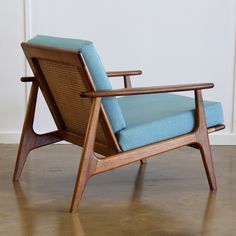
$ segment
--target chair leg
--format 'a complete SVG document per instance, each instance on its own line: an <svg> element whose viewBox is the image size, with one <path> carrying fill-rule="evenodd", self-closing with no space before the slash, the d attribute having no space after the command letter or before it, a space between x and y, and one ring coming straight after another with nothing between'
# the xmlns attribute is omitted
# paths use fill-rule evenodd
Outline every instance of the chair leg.
<svg viewBox="0 0 236 236"><path fill-rule="evenodd" d="M25 163L28 155L30 151L39 147L47 145L58 142L62 140L59 135L58 131L55 131L40 135L36 134L32 129L29 128L23 131L22 134L20 144L18 150L17 158L13 177L13 181L18 181L21 175Z"/></svg>
<svg viewBox="0 0 236 236"><path fill-rule="evenodd" d="M36 134L33 129L33 126L35 110L37 99L38 89L38 85L34 82L33 82L30 93L29 100L26 113L20 142L18 150L17 158L13 177L13 181L18 181L22 172L25 163L28 155L31 150L39 147L61 141L60 134L59 136L58 131L55 131L40 135Z"/></svg>
<svg viewBox="0 0 236 236"><path fill-rule="evenodd" d="M196 135L197 145L198 145L201 152L202 157L209 185L211 191L216 190L217 190L216 180L215 175L214 167L212 158L210 145L209 140L207 127L205 115L204 106L202 96L202 94L200 90L196 90L195 93L196 113Z"/></svg>
<svg viewBox="0 0 236 236"><path fill-rule="evenodd" d="M34 141L33 134L32 136L30 131L27 132L27 131L23 133L22 132L21 141L18 150L17 159L16 163L13 177L13 181L18 181L22 172L24 165L26 161L27 157L29 153L32 149Z"/></svg>
<svg viewBox="0 0 236 236"><path fill-rule="evenodd" d="M26 113L22 132L21 137L20 144L18 150L17 159L16 163L13 177L13 181L18 181L22 172L28 154L32 149L34 145L35 140L35 136L33 130L33 123L36 104L38 91L38 85L34 82L33 81L31 89Z"/></svg>
<svg viewBox="0 0 236 236"><path fill-rule="evenodd" d="M208 135L205 139L205 142L201 142L200 145L200 149L204 166L208 181L209 185L211 191L213 191L217 190L216 178L215 175L214 166L212 158L211 150L208 138Z"/></svg>
<svg viewBox="0 0 236 236"><path fill-rule="evenodd" d="M140 159L140 164L146 164L147 162L147 160L146 159L142 159L141 161Z"/></svg>
<svg viewBox="0 0 236 236"><path fill-rule="evenodd" d="M81 201L84 190L89 178L90 178L89 172L90 168L90 161L91 159L87 156L82 156L81 159L81 161L78 173L73 196L71 204L70 211L71 213L75 213L77 211L80 201Z"/></svg>
<svg viewBox="0 0 236 236"><path fill-rule="evenodd" d="M92 175L94 172L96 168L97 160L95 156L93 151L94 149L94 145L96 136L97 126L99 118L99 114L101 102L101 98L97 98L93 100L93 101L89 120L87 128L86 136L85 138L83 150L81 157L80 167L79 168L73 196L70 209L70 212L75 213L77 210L80 202L82 198L83 193L88 180Z"/></svg>

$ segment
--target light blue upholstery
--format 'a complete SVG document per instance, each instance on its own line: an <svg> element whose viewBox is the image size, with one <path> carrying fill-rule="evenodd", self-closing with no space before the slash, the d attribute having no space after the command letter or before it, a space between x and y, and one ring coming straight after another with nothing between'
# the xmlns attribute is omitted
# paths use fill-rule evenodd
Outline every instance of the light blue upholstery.
<svg viewBox="0 0 236 236"><path fill-rule="evenodd" d="M153 143L171 138L191 132L194 128L195 124L195 106L194 99L188 97L171 94L155 94L153 95L129 96L118 98L112 97L103 99L103 104L113 129L116 134L121 148L125 151ZM92 42L86 40L62 38L52 37L39 35L28 41L29 43L77 51L81 52L91 74L97 90L111 90L112 87L100 59ZM204 102L204 103L208 128L209 127L223 123L223 114L221 104L216 102Z"/></svg>
<svg viewBox="0 0 236 236"><path fill-rule="evenodd" d="M92 42L85 40L76 39L62 38L47 36L39 35L28 41L28 43L47 46L77 51L81 52L84 58L86 64L90 72L95 85L97 90L111 90L112 87L103 66L96 50ZM108 98L104 98L102 102L103 104L109 120L112 126L114 133L122 129L126 126L122 113L116 98L114 97L110 97Z"/></svg>
<svg viewBox="0 0 236 236"><path fill-rule="evenodd" d="M143 95L122 97L118 99L126 124L126 128L116 133L121 147L124 151L171 138L191 132L194 128L195 124L195 103L193 98L172 94L156 94L152 95ZM221 104L217 102L211 102L205 101L204 104L206 116L207 124L208 127L223 123L223 114Z"/></svg>

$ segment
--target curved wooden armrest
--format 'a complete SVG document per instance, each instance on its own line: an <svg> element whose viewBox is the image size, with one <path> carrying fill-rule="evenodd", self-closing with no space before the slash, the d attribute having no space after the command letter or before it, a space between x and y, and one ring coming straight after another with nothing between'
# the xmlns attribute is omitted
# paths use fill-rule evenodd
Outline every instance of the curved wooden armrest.
<svg viewBox="0 0 236 236"><path fill-rule="evenodd" d="M21 77L21 81L24 82L31 82L35 81L35 77L33 76L30 76L26 77Z"/></svg>
<svg viewBox="0 0 236 236"><path fill-rule="evenodd" d="M113 71L107 72L107 76L110 77L115 77L126 76L141 75L142 73L142 71L140 70L133 70L131 71Z"/></svg>
<svg viewBox="0 0 236 236"><path fill-rule="evenodd" d="M173 85L166 86L150 87L146 87L132 88L126 89L110 90L106 90L92 91L82 92L81 95L83 97L89 97L93 98L98 97L120 96L136 95L149 94L159 93L176 92L186 91L197 90L213 88L215 84L211 83L201 83L199 84L193 84Z"/></svg>

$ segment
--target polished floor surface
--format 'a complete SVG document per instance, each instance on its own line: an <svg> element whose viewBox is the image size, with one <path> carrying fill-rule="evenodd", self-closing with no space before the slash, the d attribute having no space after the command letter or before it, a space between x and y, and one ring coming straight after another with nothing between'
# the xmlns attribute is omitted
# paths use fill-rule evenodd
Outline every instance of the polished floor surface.
<svg viewBox="0 0 236 236"><path fill-rule="evenodd" d="M147 165L140 165L139 162L96 176L90 179L77 215L68 213L70 203L81 151L78 147L70 145L54 145L36 150L30 154L19 184L13 184L11 179L17 150L17 145L0 145L0 235L45 235L55 236L59 235L114 236L136 236L140 235L149 236L168 236L172 235L183 236L201 235L210 236L236 236L236 146L212 146L218 185L218 191L214 193L209 191L199 151L187 147L168 152L148 160Z"/></svg>

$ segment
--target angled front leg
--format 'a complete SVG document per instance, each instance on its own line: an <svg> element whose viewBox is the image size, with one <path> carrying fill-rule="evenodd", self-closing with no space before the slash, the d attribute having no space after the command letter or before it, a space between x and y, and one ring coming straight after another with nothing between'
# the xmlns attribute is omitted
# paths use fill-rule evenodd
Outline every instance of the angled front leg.
<svg viewBox="0 0 236 236"><path fill-rule="evenodd" d="M61 139L57 131L52 132L40 135L36 134L33 129L33 125L35 113L36 103L37 102L38 86L36 82L33 82L32 85L31 89L26 113L22 132L19 146L18 151L13 178L13 181L18 181L22 172L25 163L28 155L30 151L36 148L53 143L60 141L61 141Z"/></svg>
<svg viewBox="0 0 236 236"><path fill-rule="evenodd" d="M96 168L97 160L95 156L94 155L94 146L96 135L97 127L99 119L99 114L101 106L101 98L95 98L92 103L92 106L90 115L87 128L85 140L84 142L83 149L81 157L80 166L79 168L73 196L71 204L70 212L74 213L75 212L77 211L83 193L88 180L92 175L94 172Z"/></svg>
<svg viewBox="0 0 236 236"><path fill-rule="evenodd" d="M213 191L213 190L217 190L217 186L216 181L214 167L209 140L207 127L205 115L204 107L201 90L195 90L195 94L196 112L196 131L195 129L196 135L197 145L198 145L201 152L202 158L209 184L210 189Z"/></svg>

